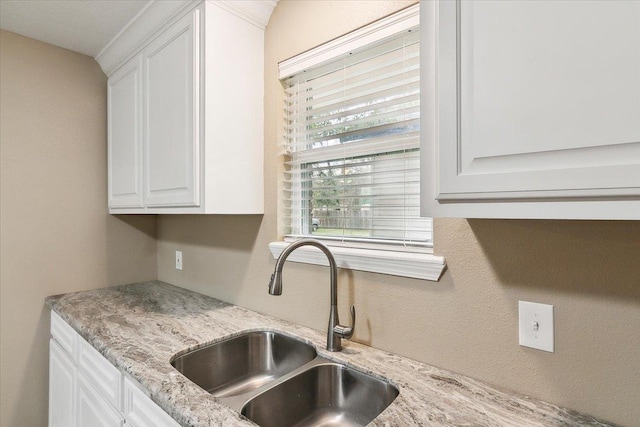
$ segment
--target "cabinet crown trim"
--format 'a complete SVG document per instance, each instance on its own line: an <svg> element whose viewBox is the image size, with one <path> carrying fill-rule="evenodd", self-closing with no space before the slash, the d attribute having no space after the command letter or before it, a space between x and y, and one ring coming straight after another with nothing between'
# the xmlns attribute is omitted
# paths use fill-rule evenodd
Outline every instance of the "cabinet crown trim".
<svg viewBox="0 0 640 427"><path fill-rule="evenodd" d="M128 22L98 54L95 58L107 76L114 72L118 67L135 54L137 50L149 40L162 26L178 16L187 9L199 5L203 1L185 0L178 0L166 1L150 0L144 8ZM206 0L207 4L212 4L222 8L246 21L264 30L276 5L278 0L255 1L230 0Z"/></svg>

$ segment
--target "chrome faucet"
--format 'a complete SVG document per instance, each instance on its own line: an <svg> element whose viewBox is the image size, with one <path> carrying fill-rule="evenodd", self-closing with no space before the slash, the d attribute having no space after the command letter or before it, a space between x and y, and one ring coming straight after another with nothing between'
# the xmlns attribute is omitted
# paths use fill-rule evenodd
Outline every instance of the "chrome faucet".
<svg viewBox="0 0 640 427"><path fill-rule="evenodd" d="M318 248L326 255L329 262L330 272L331 296L331 303L327 336L327 350L334 352L342 350L341 341L342 338L349 339L353 336L355 324L355 307L351 306L352 327L340 326L337 307L337 268L334 256L326 245L314 239L301 239L292 243L283 250L276 262L275 268L269 283L269 294L274 295L282 295L282 272L284 264L288 256L296 249L302 246L313 246Z"/></svg>

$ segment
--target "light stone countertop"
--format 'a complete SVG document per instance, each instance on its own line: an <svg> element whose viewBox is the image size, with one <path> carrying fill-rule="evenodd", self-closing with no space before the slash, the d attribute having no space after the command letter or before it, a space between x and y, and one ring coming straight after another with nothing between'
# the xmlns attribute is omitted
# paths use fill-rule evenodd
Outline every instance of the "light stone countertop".
<svg viewBox="0 0 640 427"><path fill-rule="evenodd" d="M370 424L376 426L538 426L608 426L612 425L558 406L500 390L478 381L387 352L352 342L343 340L344 351L332 353L325 350L326 334L308 328L261 314L162 282L141 283L48 297L46 303L114 365L139 382L155 402L183 426L241 426L254 424L181 375L168 363L174 355L187 349L197 348L249 330L271 330L297 337L315 346L318 355L340 362L363 372L386 379L400 390L400 394L389 407Z"/></svg>

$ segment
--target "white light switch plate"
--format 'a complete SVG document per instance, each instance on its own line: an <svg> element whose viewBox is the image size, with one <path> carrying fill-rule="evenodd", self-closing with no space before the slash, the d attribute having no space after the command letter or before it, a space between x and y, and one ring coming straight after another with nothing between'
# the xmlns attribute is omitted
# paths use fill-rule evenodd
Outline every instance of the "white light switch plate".
<svg viewBox="0 0 640 427"><path fill-rule="evenodd" d="M183 260L183 256L181 251L176 251L175 256L175 268L178 270L182 270L183 268L182 264Z"/></svg>
<svg viewBox="0 0 640 427"><path fill-rule="evenodd" d="M554 326L553 305L542 304L524 301L519 301L519 343L520 345L550 352L554 352Z"/></svg>

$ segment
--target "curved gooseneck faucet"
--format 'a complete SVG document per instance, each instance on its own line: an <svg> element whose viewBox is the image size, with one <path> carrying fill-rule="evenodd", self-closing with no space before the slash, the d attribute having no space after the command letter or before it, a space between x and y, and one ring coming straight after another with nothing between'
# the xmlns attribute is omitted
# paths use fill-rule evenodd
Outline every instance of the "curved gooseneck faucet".
<svg viewBox="0 0 640 427"><path fill-rule="evenodd" d="M296 249L302 246L313 246L321 250L326 256L328 260L330 269L331 299L331 303L327 336L327 350L334 352L342 350L341 341L342 338L348 339L353 336L355 324L355 307L351 307L352 326L350 327L339 325L339 321L337 305L337 268L334 256L326 245L314 239L301 239L292 243L283 250L276 262L274 272L269 283L269 294L274 295L282 295L282 272L284 264L289 255Z"/></svg>

